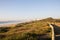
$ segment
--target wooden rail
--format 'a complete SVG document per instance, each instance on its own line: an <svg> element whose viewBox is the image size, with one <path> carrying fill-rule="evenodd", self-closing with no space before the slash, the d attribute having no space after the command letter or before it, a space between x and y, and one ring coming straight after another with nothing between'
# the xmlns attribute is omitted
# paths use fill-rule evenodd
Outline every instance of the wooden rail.
<svg viewBox="0 0 60 40"><path fill-rule="evenodd" d="M49 24L50 28L51 26L52 32L52 40L55 40L54 28L52 24Z"/></svg>

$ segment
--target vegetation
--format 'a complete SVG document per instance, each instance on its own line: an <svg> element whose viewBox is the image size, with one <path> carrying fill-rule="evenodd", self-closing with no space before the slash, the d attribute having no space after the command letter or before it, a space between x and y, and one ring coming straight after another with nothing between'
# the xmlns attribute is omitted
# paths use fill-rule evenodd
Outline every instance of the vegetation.
<svg viewBox="0 0 60 40"><path fill-rule="evenodd" d="M1 27L0 30L0 40L43 40L41 39L51 40L51 29L48 24L49 23L55 23L60 22L60 19L46 18L48 19L38 20L29 22L17 24L14 28L10 27ZM47 36L46 37L46 35L47 35Z"/></svg>

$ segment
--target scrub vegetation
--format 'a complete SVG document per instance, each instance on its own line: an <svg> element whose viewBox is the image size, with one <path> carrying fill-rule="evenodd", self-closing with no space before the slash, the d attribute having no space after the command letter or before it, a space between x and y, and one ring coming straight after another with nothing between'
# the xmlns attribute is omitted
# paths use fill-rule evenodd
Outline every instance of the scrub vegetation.
<svg viewBox="0 0 60 40"><path fill-rule="evenodd" d="M49 40L51 40L51 29L48 24L49 23L60 23L60 19L54 19L50 17L50 18L43 19L41 20L37 20L28 22L22 23L17 24L15 27L0 27L0 40L44 40L42 39L46 40L44 39Z"/></svg>

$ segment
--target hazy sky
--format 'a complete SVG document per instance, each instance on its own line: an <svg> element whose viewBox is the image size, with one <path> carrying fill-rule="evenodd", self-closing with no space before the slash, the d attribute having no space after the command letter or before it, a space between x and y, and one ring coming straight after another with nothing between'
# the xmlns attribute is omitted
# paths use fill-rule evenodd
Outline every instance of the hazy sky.
<svg viewBox="0 0 60 40"><path fill-rule="evenodd" d="M0 0L0 20L9 20L7 19L11 20L10 19L14 20L17 19L15 20L22 19L29 19L42 18L49 17L60 18L60 0Z"/></svg>

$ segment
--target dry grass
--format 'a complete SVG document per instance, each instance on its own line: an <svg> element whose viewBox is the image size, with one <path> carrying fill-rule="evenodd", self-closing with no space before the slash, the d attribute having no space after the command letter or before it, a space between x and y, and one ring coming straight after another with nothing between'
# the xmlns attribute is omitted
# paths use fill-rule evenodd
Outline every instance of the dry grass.
<svg viewBox="0 0 60 40"><path fill-rule="evenodd" d="M2 35L5 35L5 37L3 37L2 39L0 38L1 40L26 40L29 39L29 40L37 40L40 39L41 36L43 35L43 36L45 35L45 36L47 36L47 38L51 38L51 28L49 26L47 22L51 23L51 21L52 21L52 23L56 22L56 25L58 22L55 21L55 19L54 20L53 19L49 19L49 18L48 19L43 19L43 20L36 20L36 21L32 21L32 22L21 23L16 25L16 26L13 27L13 28L10 28L10 30L8 32L5 32L5 33L0 33L0 35L2 34ZM50 21L50 20L52 20ZM49 20L48 19L49 19ZM53 21L52 21L53 20Z"/></svg>

